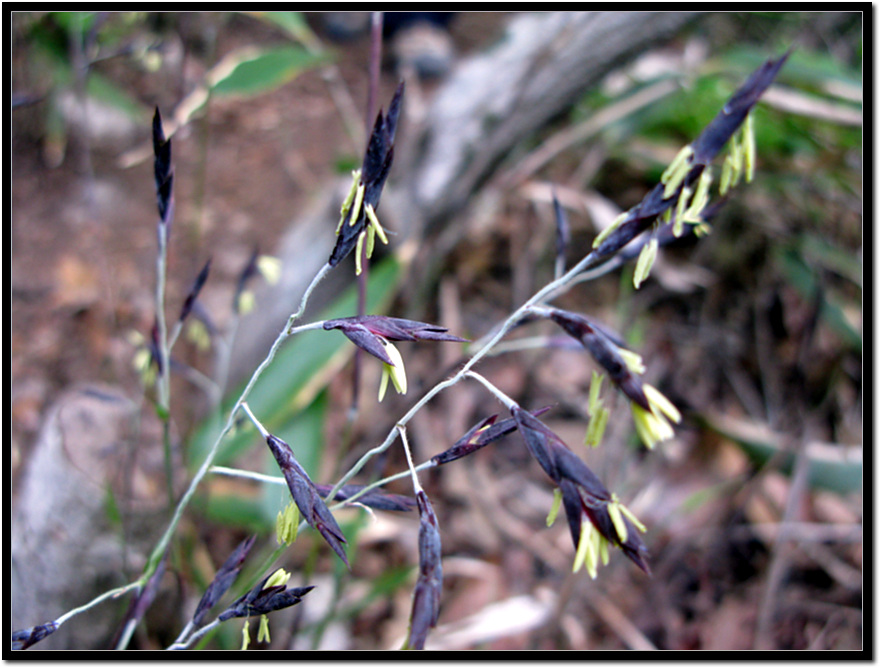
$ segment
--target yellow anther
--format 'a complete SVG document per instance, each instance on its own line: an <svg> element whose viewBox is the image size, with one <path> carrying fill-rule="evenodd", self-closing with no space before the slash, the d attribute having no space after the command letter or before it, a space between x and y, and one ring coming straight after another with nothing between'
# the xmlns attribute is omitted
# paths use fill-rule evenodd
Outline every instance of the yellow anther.
<svg viewBox="0 0 880 668"><path fill-rule="evenodd" d="M752 182L754 175L756 150L753 121L752 115L750 113L746 118L742 129L745 175L746 182Z"/></svg>
<svg viewBox="0 0 880 668"><path fill-rule="evenodd" d="M593 414L601 405L599 397L602 383L605 377L605 375L593 370L591 380L588 404L588 413Z"/></svg>
<svg viewBox="0 0 880 668"><path fill-rule="evenodd" d="M336 229L336 233L338 236L345 218L355 197L359 185L361 172L355 169L352 173L353 180L350 190L342 204L340 211L340 219Z"/></svg>
<svg viewBox="0 0 880 668"><path fill-rule="evenodd" d="M352 206L349 224L350 226L354 226L358 219L365 191L365 187L363 183L359 183Z"/></svg>
<svg viewBox="0 0 880 668"><path fill-rule="evenodd" d="M628 210L619 215L616 219L595 238L592 245L593 248L597 248L613 232L628 218Z"/></svg>
<svg viewBox="0 0 880 668"><path fill-rule="evenodd" d="M362 254L366 235L366 231L362 231L359 235L357 241L355 251L356 276L362 274Z"/></svg>
<svg viewBox="0 0 880 668"><path fill-rule="evenodd" d="M656 258L658 246L657 238L652 238L643 246L638 259L634 273L633 280L634 286L637 290L641 284L648 276Z"/></svg>
<svg viewBox="0 0 880 668"><path fill-rule="evenodd" d="M379 392L379 402L383 400L388 385L389 377L399 394L405 394L407 390L407 381L402 357L398 349L391 343L384 339L380 339L381 343L385 347L385 351L394 363L393 366L383 362L383 369Z"/></svg>
<svg viewBox="0 0 880 668"><path fill-rule="evenodd" d="M607 505L609 516L615 528L618 537L621 544L626 542L628 535L626 524L623 518L619 504L615 501L613 501Z"/></svg>
<svg viewBox="0 0 880 668"><path fill-rule="evenodd" d="M724 197L730 188L733 178L733 173L734 169L733 162L730 156L728 156L723 160L722 169L719 186L719 193Z"/></svg>
<svg viewBox="0 0 880 668"><path fill-rule="evenodd" d="M279 568L270 576L263 587L264 590L271 587L282 585L286 585L290 578L290 574L282 568Z"/></svg>
<svg viewBox="0 0 880 668"><path fill-rule="evenodd" d="M622 504L619 504L620 510L633 524L641 533L645 533L647 531L647 527L636 517L632 511Z"/></svg>
<svg viewBox="0 0 880 668"><path fill-rule="evenodd" d="M597 447L601 441L603 435L606 428L610 413L608 410L602 407L599 407L591 414L584 440L586 446L591 447Z"/></svg>
<svg viewBox="0 0 880 668"><path fill-rule="evenodd" d="M365 205L365 213L368 221L384 244L387 245L389 242L384 230L381 225L371 204Z"/></svg>
<svg viewBox="0 0 880 668"><path fill-rule="evenodd" d="M555 521L562 504L562 496L560 488L554 488L554 496L552 505L546 520L547 527L551 527Z"/></svg>
<svg viewBox="0 0 880 668"><path fill-rule="evenodd" d="M272 285L277 284L280 279L282 270L282 261L277 257L266 255L260 255L257 259L257 268L260 273L267 282Z"/></svg>
<svg viewBox="0 0 880 668"><path fill-rule="evenodd" d="M676 237L680 237L683 230L685 211L692 192L690 188L686 187L682 189L679 199L676 204L675 213L675 222L673 226L673 235Z"/></svg>
<svg viewBox="0 0 880 668"><path fill-rule="evenodd" d="M264 642L268 643L271 642L269 630L269 621L268 616L264 614L260 616L257 642Z"/></svg>
<svg viewBox="0 0 880 668"><path fill-rule="evenodd" d="M688 145L682 148L661 176L661 183L665 185L663 199L668 199L678 188L684 180L690 168L690 160L693 155L693 151L692 146Z"/></svg>
<svg viewBox="0 0 880 668"><path fill-rule="evenodd" d="M296 540L300 518L299 511L295 503L291 502L282 510L278 514L276 520L276 539L279 545L285 544L290 545Z"/></svg>
<svg viewBox="0 0 880 668"><path fill-rule="evenodd" d="M376 233L372 225L368 225L364 232L366 235L366 247L365 254L367 258L371 258L374 249Z"/></svg>
<svg viewBox="0 0 880 668"><path fill-rule="evenodd" d="M697 189L689 207L685 213L683 222L698 224L702 222L701 216L702 212L709 200L709 190L712 180L712 175L708 166L702 174L698 183Z"/></svg>
<svg viewBox="0 0 880 668"><path fill-rule="evenodd" d="M628 369L634 373L639 374L643 374L646 370L642 356L633 351L623 348L618 348L618 352L623 359Z"/></svg>

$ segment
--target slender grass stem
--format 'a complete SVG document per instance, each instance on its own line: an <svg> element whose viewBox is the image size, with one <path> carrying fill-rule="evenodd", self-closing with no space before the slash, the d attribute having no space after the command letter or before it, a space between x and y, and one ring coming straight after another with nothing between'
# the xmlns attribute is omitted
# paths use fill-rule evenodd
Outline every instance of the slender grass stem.
<svg viewBox="0 0 880 668"><path fill-rule="evenodd" d="M170 650L186 650L201 638L214 629L221 623L219 619L216 619L200 628L184 640L178 640L166 649Z"/></svg>
<svg viewBox="0 0 880 668"><path fill-rule="evenodd" d="M174 504L173 466L170 436L170 348L168 340L168 329L164 310L166 285L168 226L166 222L160 221L157 227L158 245L156 273L157 273L155 302L159 360L158 364L161 371L158 377L157 387L158 391L158 399L163 427L163 450L167 495L170 509Z"/></svg>
<svg viewBox="0 0 880 668"><path fill-rule="evenodd" d="M500 400L508 409L511 409L519 404L511 398L484 377L476 372L470 371L465 375L478 381Z"/></svg>
<svg viewBox="0 0 880 668"><path fill-rule="evenodd" d="M96 606L106 600L118 597L133 590L139 589L142 585L142 580L138 581L109 590L96 597L87 603L83 605L68 611L55 620L55 625L60 626L71 618Z"/></svg>
<svg viewBox="0 0 880 668"><path fill-rule="evenodd" d="M414 492L418 493L422 490L413 461L411 452L406 434L406 428L402 426L398 426L398 430L404 449L409 471L412 477Z"/></svg>

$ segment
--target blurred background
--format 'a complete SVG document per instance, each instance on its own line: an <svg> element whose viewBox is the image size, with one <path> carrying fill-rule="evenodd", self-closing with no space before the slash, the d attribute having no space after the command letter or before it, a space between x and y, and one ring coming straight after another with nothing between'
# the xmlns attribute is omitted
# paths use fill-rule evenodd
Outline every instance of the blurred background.
<svg viewBox="0 0 880 668"><path fill-rule="evenodd" d="M632 290L632 264L573 288L555 303L608 324L645 358L647 381L661 389L685 414L674 439L649 452L639 445L625 401L605 390L612 416L604 443L593 451L583 445L592 361L583 352L533 345L553 328L523 326L479 371L527 408L554 407L543 419L647 525L653 577L646 577L617 552L596 579L570 570L575 551L563 520L546 527L553 488L514 434L472 456L421 476L441 525L445 574L440 620L426 646L441 649L862 649L862 13L760 13L649 16L494 13L386 15L379 86L370 95L371 17L368 13L12 13L11 25L11 314L10 461L18 564L57 540L57 552L39 557L59 575L37 584L25 571L13 581L13 626L35 625L135 577L169 517L159 427L142 363L155 317L156 211L149 127L157 106L173 141L175 211L169 253L167 308L173 318L205 261L212 262L197 316L173 351L172 419L178 487L203 459L219 414L255 367L329 249L340 203L362 158L367 127L402 78L407 88L392 174L378 214L393 235L369 268L369 311L430 321L475 341L553 277L556 239L551 196L554 188L571 224L568 267L585 255L596 233L649 192L678 150L696 137L753 69L795 47L789 60L754 112L758 154L756 180L736 187L713 220L713 234L665 248L641 290ZM287 344L250 402L268 427L289 442L315 481L333 483L366 451L381 442L412 403L465 359L456 344L401 345L410 380L409 394L375 402L380 366L362 359L354 409L352 345L333 331ZM317 589L272 621L272 649L386 649L399 647L406 632L417 563L417 514L346 509L338 515L349 542L350 573L309 530L277 562ZM156 649L173 642L217 568L243 537L261 536L238 585L262 576L286 488L212 474L204 481L176 537L162 589L131 646ZM471 425L503 408L477 384L462 383L433 400L409 426L417 463L451 446ZM120 601L101 606L101 623L77 619L57 633L57 647L108 647L127 605ZM253 431L242 430L224 444L218 464L275 473L268 451ZM355 314L355 279L345 263L316 297L314 316ZM364 483L405 469L404 455L394 446L355 480ZM82 482L75 504L45 488L46 465ZM280 288L248 269L263 254L283 260ZM241 624L227 621L206 643L213 648L240 645ZM589 64L565 56L580 39L608 55ZM57 449L39 466L29 464L51 440ZM72 536L85 512L92 535ZM389 485L391 492L412 493L407 479ZM47 513L60 513L55 526L35 525Z"/></svg>

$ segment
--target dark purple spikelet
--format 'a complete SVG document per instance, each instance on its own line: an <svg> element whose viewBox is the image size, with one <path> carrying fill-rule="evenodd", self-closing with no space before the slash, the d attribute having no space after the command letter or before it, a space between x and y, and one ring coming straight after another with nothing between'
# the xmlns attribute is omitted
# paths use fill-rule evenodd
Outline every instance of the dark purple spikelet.
<svg viewBox="0 0 880 668"><path fill-rule="evenodd" d="M154 572L136 598L128 619L140 620L152 604L158 593L160 584L166 569L168 558L167 550L159 562Z"/></svg>
<svg viewBox="0 0 880 668"><path fill-rule="evenodd" d="M519 430L530 453L554 483L558 484L561 479L561 474L558 468L555 452L559 447L568 449L561 440L546 426L526 411L514 405L511 409L516 425Z"/></svg>
<svg viewBox="0 0 880 668"><path fill-rule="evenodd" d="M361 177L365 187L364 204L371 204L374 208L378 205L382 190L389 171L393 154L393 145L400 113L405 83L401 81L396 89L389 106L388 113L384 117L381 109L377 115L364 157Z"/></svg>
<svg viewBox="0 0 880 668"><path fill-rule="evenodd" d="M515 423L530 453L538 462L554 483L559 484L563 477L568 475L574 468L570 462L564 460L560 468L561 452L570 451L561 439L551 430L538 419L515 404L511 409ZM576 474L583 473L576 470Z"/></svg>
<svg viewBox="0 0 880 668"><path fill-rule="evenodd" d="M143 617L155 599L162 579L165 573L168 557L168 551L166 550L154 571L143 587L136 591L119 626L119 630L113 642L115 646L121 637L122 630L131 625L136 625Z"/></svg>
<svg viewBox="0 0 880 668"><path fill-rule="evenodd" d="M191 312L201 290L206 282L209 273L211 262L210 257L199 273L192 287L186 297L182 306L179 321L183 322Z"/></svg>
<svg viewBox="0 0 880 668"><path fill-rule="evenodd" d="M419 536L419 573L413 595L413 606L411 615L409 635L406 646L409 649L423 650L429 629L435 627L438 619L442 586L441 544L437 520L427 495L419 489L416 494L420 517Z"/></svg>
<svg viewBox="0 0 880 668"><path fill-rule="evenodd" d="M393 366L393 362L386 352L379 337L393 341L422 341L426 340L437 341L466 342L467 340L447 333L447 329L439 326L417 321L378 315L365 315L326 320L323 325L324 330L338 329L356 345L384 362Z"/></svg>
<svg viewBox="0 0 880 668"><path fill-rule="evenodd" d="M416 501L411 497L403 495L393 494L374 489L358 496L354 503L361 504L377 510L405 512L412 510L416 505ZM334 496L334 501L345 501L354 496L363 489L364 485L349 484L340 488ZM315 484L316 488L322 497L326 498L332 488L332 485Z"/></svg>
<svg viewBox="0 0 880 668"><path fill-rule="evenodd" d="M222 613L218 617L218 621L225 621L232 618L257 616L292 606L300 602L303 596L313 589L313 586L290 588L285 585L265 586L271 575L264 578L247 593L235 601Z"/></svg>
<svg viewBox="0 0 880 668"><path fill-rule="evenodd" d="M233 299L233 308L238 314L240 303L240 298L245 289L247 282L259 272L257 261L259 257L259 248L255 247L244 268L239 275Z"/></svg>
<svg viewBox="0 0 880 668"><path fill-rule="evenodd" d="M612 544L620 548L624 555L649 576L651 572L647 559L648 552L639 531L626 516L622 518L627 530L627 537L625 541L621 541L608 510L609 499L601 499L597 498L571 480L564 479L559 486L563 496L563 504L575 549L579 546L583 518L585 515L602 536Z"/></svg>
<svg viewBox="0 0 880 668"><path fill-rule="evenodd" d="M556 225L556 250L557 264L564 269L565 253L571 237L570 228L565 212L560 203L554 190L553 197L554 216Z"/></svg>
<svg viewBox="0 0 880 668"><path fill-rule="evenodd" d="M692 225L685 225L679 236L674 235L675 217L673 214L671 221L662 225L653 233L653 237L658 243L659 248L680 242L696 235L696 227ZM642 244L632 244L624 247L612 258L606 259L605 266L609 272L635 259L641 254ZM727 202L728 196L722 196L705 207L700 214L700 218L706 222L710 221Z"/></svg>
<svg viewBox="0 0 880 668"><path fill-rule="evenodd" d="M575 548L579 546L583 519L585 515L603 537L621 549L627 557L646 573L651 574L647 562L647 549L642 540L638 530L629 519L622 516L627 529L626 541L621 541L609 513L608 505L615 502L611 494L600 480L575 453L570 450L560 438L533 416L515 405L511 410L528 449L561 491L563 504Z"/></svg>
<svg viewBox="0 0 880 668"><path fill-rule="evenodd" d="M649 413L652 410L643 389L641 379L628 368L618 349L624 347L620 338L605 327L581 315L553 308L549 317L571 336L580 342L587 349L598 364L605 369L609 376L625 395Z"/></svg>
<svg viewBox="0 0 880 668"><path fill-rule="evenodd" d="M151 358L151 362L155 364L159 375L164 374L164 368L163 359L159 342L159 327L158 320L154 318L154 323L151 329L149 348Z"/></svg>
<svg viewBox="0 0 880 668"><path fill-rule="evenodd" d="M222 597L236 579L247 555L255 542L256 536L251 536L240 543L216 573L203 595L192 618L193 627L201 626L207 613Z"/></svg>
<svg viewBox="0 0 880 668"><path fill-rule="evenodd" d="M613 254L623 247L648 228L656 218L673 206L677 200L677 194L669 199L663 197L665 186L659 182L643 199L640 203L628 211L626 220L616 229L607 236L604 240L594 251L595 257L600 258ZM703 166L698 166L693 176L689 173L684 183L688 185L696 180L703 171Z"/></svg>
<svg viewBox="0 0 880 668"><path fill-rule="evenodd" d="M497 422L498 414L486 418L473 427L449 449L430 458L435 465L442 465L471 454L491 443L498 440L517 429L516 419L510 418ZM549 406L530 412L536 417L550 410Z"/></svg>
<svg viewBox="0 0 880 668"><path fill-rule="evenodd" d="M337 240L328 262L331 267L340 263L356 246L358 238L365 228L367 221L364 209L368 204L375 210L378 206L383 188L391 167L393 156L393 145L401 107L404 85L402 81L395 91L386 116L380 109L369 139L361 169L360 183L364 186L363 205L357 213L357 217L352 225L350 209L342 223Z"/></svg>
<svg viewBox="0 0 880 668"><path fill-rule="evenodd" d="M691 145L694 152L692 160L694 164L706 165L717 155L743 122L750 111L774 80L791 53L791 48L777 60L769 59L759 66L735 92L722 109Z"/></svg>
<svg viewBox="0 0 880 668"><path fill-rule="evenodd" d="M320 533L325 540L347 566L349 566L345 552L342 546L346 541L334 517L327 507L315 485L295 458L289 444L270 434L265 439L285 478L293 499L306 522Z"/></svg>
<svg viewBox="0 0 880 668"><path fill-rule="evenodd" d="M432 457L431 460L436 465L441 465L471 454L489 443L484 437L485 434L496 422L498 415L494 414L482 420L470 429L449 449ZM511 430L516 428L514 424Z"/></svg>
<svg viewBox="0 0 880 668"><path fill-rule="evenodd" d="M598 502L610 500L611 495L598 478L568 447L557 435L533 415L515 405L511 410L518 428L529 450L551 479L558 485L564 480L569 480Z"/></svg>
<svg viewBox="0 0 880 668"><path fill-rule="evenodd" d="M611 500L611 494L592 470L588 468L584 462L557 437L553 450L556 465L562 479L570 480L574 483L593 501L601 503Z"/></svg>
<svg viewBox="0 0 880 668"><path fill-rule="evenodd" d="M689 169L682 186L690 186L699 179L704 169L714 158L742 124L749 112L773 81L790 54L790 50L776 60L769 59L753 72L743 85L735 92L722 109L691 145L693 152L688 162ZM615 253L648 228L657 217L676 204L681 190L664 198L665 186L660 182L636 206L629 210L623 223L606 237L594 251L596 259Z"/></svg>
<svg viewBox="0 0 880 668"><path fill-rule="evenodd" d="M54 621L24 629L12 632L12 650L24 650L37 643L55 631L59 627Z"/></svg>
<svg viewBox="0 0 880 668"><path fill-rule="evenodd" d="M173 210L173 174L171 168L171 140L166 138L163 130L161 116L157 106L152 123L152 136L154 155L154 176L157 194L157 202L160 220L160 224L170 224Z"/></svg>

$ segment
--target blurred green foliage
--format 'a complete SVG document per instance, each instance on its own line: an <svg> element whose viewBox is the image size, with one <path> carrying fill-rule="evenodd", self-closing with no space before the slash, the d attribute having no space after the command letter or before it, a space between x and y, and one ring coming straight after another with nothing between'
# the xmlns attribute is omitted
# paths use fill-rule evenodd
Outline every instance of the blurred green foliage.
<svg viewBox="0 0 880 668"><path fill-rule="evenodd" d="M156 72L162 68L166 49L165 40L161 18L176 15L144 12L22 12L17 18L17 27L22 38L30 80L16 82L28 91L20 95L22 100L32 101L36 95L46 98L44 125L45 154L52 164L60 163L66 149L68 129L60 99L65 92L74 91L123 113L141 125L147 125L151 110L131 87L128 74L141 71ZM276 28L284 38L281 42L244 47L225 55L216 68L209 70L202 85L189 94L196 102L183 99L174 102L186 110L180 121L187 122L203 107L210 94L249 96L271 91L289 82L302 72L332 59L298 12L251 12L245 14ZM102 65L111 60L123 61L125 66L108 73Z"/></svg>

